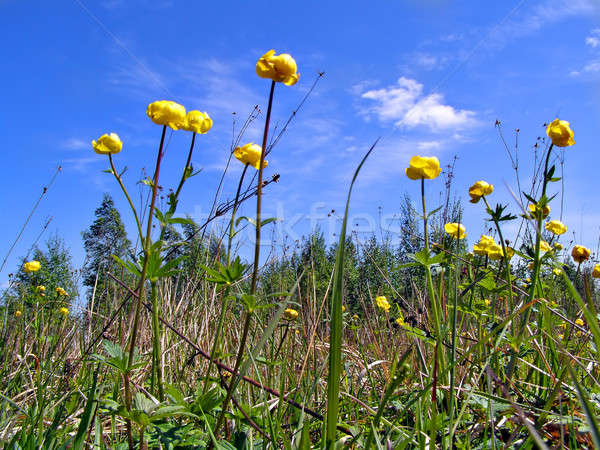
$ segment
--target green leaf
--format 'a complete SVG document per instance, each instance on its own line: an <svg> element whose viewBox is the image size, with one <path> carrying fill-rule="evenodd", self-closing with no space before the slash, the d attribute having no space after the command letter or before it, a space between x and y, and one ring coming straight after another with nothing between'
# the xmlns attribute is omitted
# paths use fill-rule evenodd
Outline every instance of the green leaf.
<svg viewBox="0 0 600 450"><path fill-rule="evenodd" d="M94 372L91 386L88 392L86 405L73 443L73 449L80 449L84 448L84 439L95 415L94 410L97 403L96 396L96 389L99 369L99 365Z"/></svg>

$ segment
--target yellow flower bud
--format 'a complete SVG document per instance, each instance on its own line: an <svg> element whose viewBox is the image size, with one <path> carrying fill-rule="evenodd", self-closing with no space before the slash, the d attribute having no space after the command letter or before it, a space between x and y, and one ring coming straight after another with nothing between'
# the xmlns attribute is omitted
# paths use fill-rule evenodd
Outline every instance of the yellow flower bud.
<svg viewBox="0 0 600 450"><path fill-rule="evenodd" d="M579 318L575 320L575 324L581 327L585 326L584 325L584 321L580 318Z"/></svg>
<svg viewBox="0 0 600 450"><path fill-rule="evenodd" d="M561 275L562 271L562 270L558 268L554 268L552 272L553 272L554 275L559 276Z"/></svg>
<svg viewBox="0 0 600 450"><path fill-rule="evenodd" d="M584 262L589 258L591 253L589 249L583 246L577 245L575 245L573 249L571 254L574 261L578 263L580 263Z"/></svg>
<svg viewBox="0 0 600 450"><path fill-rule="evenodd" d="M17 318L21 317L22 313L20 310L16 310L14 314L16 318Z"/></svg>
<svg viewBox="0 0 600 450"><path fill-rule="evenodd" d="M206 112L202 112L195 110L187 112L185 123L182 127L183 130L194 132L200 134L204 134L212 128L213 122L212 120Z"/></svg>
<svg viewBox="0 0 600 450"><path fill-rule="evenodd" d="M561 221L557 220L554 220L547 222L545 226L546 230L547 230L556 235L560 235L563 234L567 231L567 227Z"/></svg>
<svg viewBox="0 0 600 450"><path fill-rule="evenodd" d="M456 223L447 223L444 227L446 233L455 238L462 239L466 238L466 234L464 225Z"/></svg>
<svg viewBox="0 0 600 450"><path fill-rule="evenodd" d="M31 260L33 261L26 262L23 267L24 272L29 273L34 272L40 270L41 266L40 262L35 260Z"/></svg>
<svg viewBox="0 0 600 450"><path fill-rule="evenodd" d="M36 287L36 291L41 293L45 292L45 286L41 285L40 285Z"/></svg>
<svg viewBox="0 0 600 450"><path fill-rule="evenodd" d="M556 118L555 120L548 125L546 132L552 141L555 146L561 147L565 147L570 146L575 144L573 131L570 129L569 122Z"/></svg>
<svg viewBox="0 0 600 450"><path fill-rule="evenodd" d="M542 240L541 242L540 240L540 250L544 252L548 252L548 251L552 250L552 248L546 241Z"/></svg>
<svg viewBox="0 0 600 450"><path fill-rule="evenodd" d="M259 168L262 149L259 145L253 143L249 143L243 146L237 147L234 151L234 156L243 163L251 165L258 170ZM264 160L263 167L264 168L268 165L268 161Z"/></svg>
<svg viewBox="0 0 600 450"><path fill-rule="evenodd" d="M400 326L404 326L405 325L405 321L404 321L403 317L398 317L395 321L396 324Z"/></svg>
<svg viewBox="0 0 600 450"><path fill-rule="evenodd" d="M405 172L408 177L413 180L426 179L435 179L441 172L439 161L437 157L422 157L417 155L412 157L409 164L409 167L405 169Z"/></svg>
<svg viewBox="0 0 600 450"><path fill-rule="evenodd" d="M553 245L553 246L556 251L561 251L563 249L563 245L557 242L556 241Z"/></svg>
<svg viewBox="0 0 600 450"><path fill-rule="evenodd" d="M381 309L387 312L388 311L390 310L391 306L385 296L379 296L377 297L376 298L376 305Z"/></svg>
<svg viewBox="0 0 600 450"><path fill-rule="evenodd" d="M528 204L528 208L531 213L531 217L535 219L538 209L537 205L533 204ZM551 210L549 205L547 205L543 207L542 216L543 218L547 217L550 213Z"/></svg>
<svg viewBox="0 0 600 450"><path fill-rule="evenodd" d="M346 310L346 306L344 305L342 305L342 312L345 312Z"/></svg>
<svg viewBox="0 0 600 450"><path fill-rule="evenodd" d="M600 264L596 264L593 269L592 273L592 277L596 278L600 278Z"/></svg>
<svg viewBox="0 0 600 450"><path fill-rule="evenodd" d="M270 50L259 59L256 65L256 72L259 77L271 79L276 82L282 82L287 85L292 85L296 84L300 76L297 72L297 66L295 60L288 54L275 55L275 50Z"/></svg>
<svg viewBox="0 0 600 450"><path fill-rule="evenodd" d="M147 114L149 117L155 124L168 126L175 130L182 128L186 123L186 112L184 107L176 102L161 100L149 104L147 108Z"/></svg>
<svg viewBox="0 0 600 450"><path fill-rule="evenodd" d="M59 309L59 313L66 317L69 313L69 311L66 307L62 307Z"/></svg>
<svg viewBox="0 0 600 450"><path fill-rule="evenodd" d="M490 195L493 191L493 185L489 184L484 181L478 181L469 188L469 194L471 197L470 203L477 203L482 197L486 195Z"/></svg>
<svg viewBox="0 0 600 450"><path fill-rule="evenodd" d="M57 287L56 290L57 295L62 296L68 296L67 292L62 288L61 287Z"/></svg>
<svg viewBox="0 0 600 450"><path fill-rule="evenodd" d="M295 310L291 308L287 308L284 312L284 318L291 321L297 319L299 314L298 311Z"/></svg>
<svg viewBox="0 0 600 450"><path fill-rule="evenodd" d="M119 137L116 133L112 133L108 134L105 134L98 138L98 140L92 140L92 146L95 152L99 154L116 154L120 152L122 148L122 142Z"/></svg>

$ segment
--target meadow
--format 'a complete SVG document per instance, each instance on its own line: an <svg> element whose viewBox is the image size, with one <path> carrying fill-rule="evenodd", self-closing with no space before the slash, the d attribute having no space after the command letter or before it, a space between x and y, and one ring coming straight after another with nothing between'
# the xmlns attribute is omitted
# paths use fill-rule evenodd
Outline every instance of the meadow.
<svg viewBox="0 0 600 450"><path fill-rule="evenodd" d="M78 282L65 268L59 242L46 253L38 251L15 272L1 302L0 371L0 447L14 449L125 449L375 448L379 449L600 448L600 391L598 295L594 283L600 272L589 249L575 242L559 242L569 226L556 218L563 182L558 164L562 151L577 151L574 132L566 118L544 117L546 134L539 139L539 157L533 174L518 174L531 184L514 187L512 204L497 204L492 184L475 178L468 192L454 192L449 181L440 208L427 183L440 176L451 180L451 170L434 156L416 155L406 161L405 176L420 188L420 198L402 202L401 240L398 246L383 238L356 240L348 222L353 185L378 142L366 149L349 185L340 187L348 194L336 245L327 247L319 230L266 259L273 217L265 217L264 192L283 180L263 177L269 156L297 112L275 133L270 130L271 107L295 85L300 75L293 56L271 50L258 59L255 71L269 89L263 113L252 120L264 120L262 143L245 143L243 129L231 145L231 161L244 167L232 198L215 206L207 222L197 223L177 208L181 191L193 187L198 170L191 163L196 143L212 130L210 115L167 100L150 101L146 114L157 127L157 151L151 161L139 161L154 167L149 177L138 181L119 164L119 153L128 147L113 130L94 139L89 149L106 157L106 172L118 186L130 209L118 212L109 197L96 212L97 219L84 237L89 258ZM489 231L468 247L462 217L477 208L485 210ZM181 181L174 187L160 185L162 157L181 158ZM165 154L167 132L188 133L190 148ZM87 290L83 315L74 314L71 299L80 282ZM241 230L253 231L253 255L238 253ZM128 242L120 214L133 218L135 243ZM516 240L506 240L502 230L518 223ZM256 207L252 216L239 215L241 205ZM131 191L137 181L142 185L141 203ZM226 226L216 225L213 219L225 217Z"/></svg>

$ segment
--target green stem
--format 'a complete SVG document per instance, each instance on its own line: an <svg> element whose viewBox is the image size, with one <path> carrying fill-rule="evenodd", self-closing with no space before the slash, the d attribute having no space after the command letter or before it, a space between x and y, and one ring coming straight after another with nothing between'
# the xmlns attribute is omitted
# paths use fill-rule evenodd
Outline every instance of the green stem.
<svg viewBox="0 0 600 450"><path fill-rule="evenodd" d="M231 219L230 222L229 235L227 251L227 264L229 264L230 260L232 243L234 235L234 231L235 217L239 200L239 197L244 178L248 168L249 164L245 164L242 174L239 181L233 206Z"/></svg>
<svg viewBox="0 0 600 450"><path fill-rule="evenodd" d="M152 311L153 333L153 343L154 365L154 370L156 374L158 393L160 402L164 402L164 392L162 374L161 352L160 337L160 331L159 316L157 284L156 282L151 282Z"/></svg>
<svg viewBox="0 0 600 450"><path fill-rule="evenodd" d="M135 347L138 330L142 299L144 296L145 281L149 259L150 242L151 236L153 213L156 200L161 161L162 161L164 140L166 132L166 124L163 128L158 152L156 165L153 182L153 186L151 204L148 219L146 236L142 243L144 246L144 256L143 265L137 290L138 292L134 313L134 320L131 333L130 344L128 357L127 370L124 375L125 387L125 400L128 411L131 411L132 401L132 395L130 385L129 374L132 365L135 352ZM127 424L127 431L130 450L133 450L133 443L131 429L131 423L128 419Z"/></svg>
<svg viewBox="0 0 600 450"><path fill-rule="evenodd" d="M261 208L263 176L263 168L264 164L273 99L275 85L275 81L272 81L270 91L266 118L265 123L258 173L257 200L256 227L256 237L253 269L251 289L250 295L255 295L257 286L260 253ZM245 348L252 315L252 311L246 311L246 314L242 336L240 341L234 369L234 375L228 389L226 397L222 405L222 410L213 432L217 435L223 422L228 405L230 400L233 395L236 385L237 372L240 367Z"/></svg>
<svg viewBox="0 0 600 450"><path fill-rule="evenodd" d="M226 311L226 300L224 300L222 304L222 308L213 343L210 354L210 360L209 358L205 379L203 390L203 394L207 393L209 383L209 379L213 361L214 361L217 353L218 344L220 340L221 336L221 332L223 324ZM228 293L228 289L227 289L224 294L225 299Z"/></svg>
<svg viewBox="0 0 600 450"><path fill-rule="evenodd" d="M143 236L140 221L135 208L129 194L124 185L120 176L117 172L112 159L112 154L108 155L112 171L114 176L118 182L122 190L128 201L130 207L133 213L138 231L139 236L141 243L143 240Z"/></svg>
<svg viewBox="0 0 600 450"><path fill-rule="evenodd" d="M528 298L528 303L531 303L535 295L535 292L538 284L538 280L541 268L540 259L540 253L543 218L543 206L541 211L537 210L537 204L535 211L537 222L537 228L535 249L534 272ZM550 157L554 144L551 144L546 155L545 163L543 175L542 194L541 198L545 197L548 181L549 183L548 168ZM527 308L522 324L523 328L529 321L531 312L531 308Z"/></svg>

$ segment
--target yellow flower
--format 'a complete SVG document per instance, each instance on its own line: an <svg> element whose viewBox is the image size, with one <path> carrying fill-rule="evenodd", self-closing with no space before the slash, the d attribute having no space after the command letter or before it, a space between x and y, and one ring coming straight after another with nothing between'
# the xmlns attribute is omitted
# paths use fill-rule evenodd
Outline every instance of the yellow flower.
<svg viewBox="0 0 600 450"><path fill-rule="evenodd" d="M561 221L557 220L554 220L547 222L545 226L546 230L547 230L556 235L560 235L563 234L567 231L567 227Z"/></svg>
<svg viewBox="0 0 600 450"><path fill-rule="evenodd" d="M600 278L600 264L596 264L593 269L592 273L592 277L596 278Z"/></svg>
<svg viewBox="0 0 600 450"><path fill-rule="evenodd" d="M380 296L376 297L376 303L378 307L386 312L390 310L391 306L385 296Z"/></svg>
<svg viewBox="0 0 600 450"><path fill-rule="evenodd" d="M561 244L557 242L556 241L553 245L554 249L557 251L561 251L563 248L562 244Z"/></svg>
<svg viewBox="0 0 600 450"><path fill-rule="evenodd" d="M119 137L116 133L112 133L108 134L105 134L98 138L98 140L92 140L92 146L95 152L99 154L116 154L120 152L122 148L123 144Z"/></svg>
<svg viewBox="0 0 600 450"><path fill-rule="evenodd" d="M554 145L560 147L567 147L575 144L573 131L570 129L569 122L561 120L557 118L548 125L546 132L551 139Z"/></svg>
<svg viewBox="0 0 600 450"><path fill-rule="evenodd" d="M177 130L184 127L186 123L186 112L184 106L172 101L161 100L149 104L147 108L147 114L149 117L155 124L168 126L175 130Z"/></svg>
<svg viewBox="0 0 600 450"><path fill-rule="evenodd" d="M291 308L287 308L284 312L284 318L288 320L293 320L297 319L299 314L298 311L295 310Z"/></svg>
<svg viewBox="0 0 600 450"><path fill-rule="evenodd" d="M417 155L412 157L409 164L409 167L405 169L405 172L408 177L413 180L426 179L435 179L441 172L438 157L422 157Z"/></svg>
<svg viewBox="0 0 600 450"><path fill-rule="evenodd" d="M59 309L59 313L66 317L69 313L69 311L66 307L62 307Z"/></svg>
<svg viewBox="0 0 600 450"><path fill-rule="evenodd" d="M14 314L16 318L19 318L22 314L23 313L19 310L16 310Z"/></svg>
<svg viewBox="0 0 600 450"><path fill-rule="evenodd" d="M590 257L590 253L591 253L589 249L583 246L577 245L575 245L573 249L571 254L574 261L578 263L581 263L585 261Z"/></svg>
<svg viewBox="0 0 600 450"><path fill-rule="evenodd" d="M456 223L448 223L444 225L445 232L455 238L462 239L466 238L466 234L464 225Z"/></svg>
<svg viewBox="0 0 600 450"><path fill-rule="evenodd" d="M493 185L489 184L484 181L478 181L469 188L469 194L471 197L470 203L476 203L480 200L482 196L489 195L493 192Z"/></svg>
<svg viewBox="0 0 600 450"><path fill-rule="evenodd" d="M41 285L40 285L36 287L36 291L41 293L45 292L45 286Z"/></svg>
<svg viewBox="0 0 600 450"><path fill-rule="evenodd" d="M490 306L491 303L489 299L485 299L484 302L486 306Z"/></svg>
<svg viewBox="0 0 600 450"><path fill-rule="evenodd" d="M536 218L536 214L538 210L537 205L533 204L529 204L528 207L529 211L531 212L531 216L532 218ZM550 207L551 206L547 205L543 207L542 216L543 218L547 217L550 213Z"/></svg>
<svg viewBox="0 0 600 450"><path fill-rule="evenodd" d="M584 325L584 321L580 318L579 318L575 320L575 324L581 327L585 326Z"/></svg>
<svg viewBox="0 0 600 450"><path fill-rule="evenodd" d="M562 270L558 268L554 268L552 271L554 275L559 276L562 274Z"/></svg>
<svg viewBox="0 0 600 450"><path fill-rule="evenodd" d="M26 262L23 267L24 272L28 273L33 272L40 270L41 266L40 262L35 260L27 262Z"/></svg>
<svg viewBox="0 0 600 450"><path fill-rule="evenodd" d="M66 296L68 295L66 291L62 288L61 287L57 287L56 290L57 295L62 296Z"/></svg>
<svg viewBox="0 0 600 450"><path fill-rule="evenodd" d="M342 312L345 312L346 310L346 306L344 305L342 305Z"/></svg>
<svg viewBox="0 0 600 450"><path fill-rule="evenodd" d="M487 255L488 253L488 249L490 246L497 245L492 237L487 235L482 235L480 239L479 243L475 244L473 250L475 254L480 255Z"/></svg>
<svg viewBox="0 0 600 450"><path fill-rule="evenodd" d="M258 170L259 168L262 149L259 145L253 143L249 143L243 146L237 147L234 151L234 156L244 164L250 164ZM264 160L263 167L264 168L268 165L268 161Z"/></svg>
<svg viewBox="0 0 600 450"><path fill-rule="evenodd" d="M540 250L544 252L548 252L548 251L552 250L552 248L546 241L542 240L541 242L540 240Z"/></svg>
<svg viewBox="0 0 600 450"><path fill-rule="evenodd" d="M213 122L212 120L206 112L202 112L195 110L188 112L186 116L185 122L181 128L186 131L194 132L199 134L203 134L207 132L212 128Z"/></svg>
<svg viewBox="0 0 600 450"><path fill-rule="evenodd" d="M270 50L259 59L256 65L256 72L259 77L271 79L277 82L282 82L288 86L296 84L300 76L297 72L297 66L295 60L288 54L275 55L275 50Z"/></svg>
<svg viewBox="0 0 600 450"><path fill-rule="evenodd" d="M396 324L400 326L404 326L405 325L405 321L404 321L403 317L398 317L395 321Z"/></svg>
<svg viewBox="0 0 600 450"><path fill-rule="evenodd" d="M557 336L559 340L563 340L564 338L564 334L558 334L558 336Z"/></svg>
<svg viewBox="0 0 600 450"><path fill-rule="evenodd" d="M359 316L356 314L352 316L352 319L356 321L360 320L359 319Z"/></svg>

